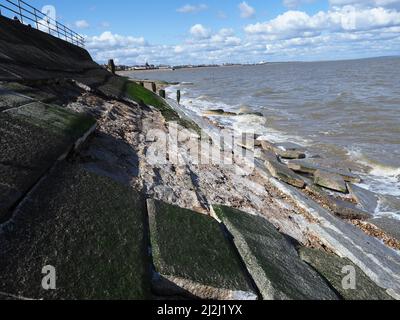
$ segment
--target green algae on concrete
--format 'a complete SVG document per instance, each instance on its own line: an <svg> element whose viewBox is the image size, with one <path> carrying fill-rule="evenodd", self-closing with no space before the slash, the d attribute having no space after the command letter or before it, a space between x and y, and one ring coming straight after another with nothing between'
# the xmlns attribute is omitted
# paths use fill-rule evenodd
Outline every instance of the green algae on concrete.
<svg viewBox="0 0 400 320"><path fill-rule="evenodd" d="M176 122L184 128L191 129L200 134L201 130L197 124L192 121L192 120L180 117L179 115L167 102L151 91L131 81L127 81L125 89L125 95L129 98L139 103L144 103L152 106L159 110L167 122Z"/></svg>
<svg viewBox="0 0 400 320"><path fill-rule="evenodd" d="M92 118L70 112L59 107L48 106L38 103L32 103L19 108L10 109L0 113L0 140L2 149L0 155L0 185L3 191L0 195L0 221L4 218L8 210L15 205L17 200L31 188L38 180L58 159L69 151L79 138L85 135L95 122Z"/></svg>
<svg viewBox="0 0 400 320"><path fill-rule="evenodd" d="M224 234L218 222L210 217L158 201L148 199L148 209L152 250L155 270L157 274L153 283L154 288L162 295L172 295L186 294L194 297L206 299L257 299L249 283L241 263L234 248Z"/></svg>
<svg viewBox="0 0 400 320"><path fill-rule="evenodd" d="M15 214L13 221L5 225L0 236L0 291L16 296L39 299L148 299L150 295L150 279L147 236L145 234L146 205L142 196L130 188L119 184L108 178L98 176L85 171L78 165L64 163L58 165L40 184L21 205ZM57 279L56 290L44 291L41 286L42 268L47 265L55 266Z"/></svg>
<svg viewBox="0 0 400 320"><path fill-rule="evenodd" d="M55 134L61 134L70 137L71 140L75 140L80 137L92 127L96 123L95 119L86 115L78 114L57 106L44 104L36 102L33 102L22 107L7 111L9 114L17 116L34 125L38 126Z"/></svg>
<svg viewBox="0 0 400 320"><path fill-rule="evenodd" d="M319 250L307 248L300 248L300 257L318 271L345 300L393 300L385 291L385 290L379 287L359 268L353 264L350 260L341 258L335 255ZM345 277L349 275L351 276L350 272L354 270L355 272L355 289L351 283L347 283Z"/></svg>
<svg viewBox="0 0 400 320"><path fill-rule="evenodd" d="M298 254L294 246L281 234L277 231L275 227L264 218L260 216L255 216L230 208L223 206L213 206L214 211L224 224L233 237L233 240L240 254L264 299L269 300L307 300L311 299L324 300L332 300L337 299L337 295L332 291L321 276L299 258Z"/></svg>

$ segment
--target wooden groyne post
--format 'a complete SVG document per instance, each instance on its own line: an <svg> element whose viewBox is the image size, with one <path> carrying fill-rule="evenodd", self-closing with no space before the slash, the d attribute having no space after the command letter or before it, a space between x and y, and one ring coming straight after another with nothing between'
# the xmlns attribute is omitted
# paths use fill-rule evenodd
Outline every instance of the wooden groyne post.
<svg viewBox="0 0 400 320"><path fill-rule="evenodd" d="M110 59L108 62L108 67L107 67L110 72L115 75L116 67L115 69L115 64L113 59Z"/></svg>
<svg viewBox="0 0 400 320"><path fill-rule="evenodd" d="M165 99L166 98L166 94L165 89L164 91L163 89L159 91L159 95L163 98Z"/></svg>

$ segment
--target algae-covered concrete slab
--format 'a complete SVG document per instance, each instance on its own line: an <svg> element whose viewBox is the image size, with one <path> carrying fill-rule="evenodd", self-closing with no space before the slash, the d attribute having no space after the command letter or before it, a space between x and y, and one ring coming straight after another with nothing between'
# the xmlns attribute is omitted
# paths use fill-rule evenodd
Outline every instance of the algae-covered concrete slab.
<svg viewBox="0 0 400 320"><path fill-rule="evenodd" d="M73 113L58 107L52 107L36 103L32 103L19 108L10 109L0 113L0 144L2 149L0 155L0 185L3 192L0 193L0 221L8 211L15 204L19 197L26 193L53 164L74 145L76 141L88 131L95 123L92 118Z"/></svg>
<svg viewBox="0 0 400 320"><path fill-rule="evenodd" d="M8 109L18 107L27 103L31 102L31 99L28 97L26 97L19 95L14 94L7 91L3 90L1 84L0 85L0 112L5 110Z"/></svg>
<svg viewBox="0 0 400 320"><path fill-rule="evenodd" d="M359 268L347 259L343 259L335 255L326 253L324 251L307 248L300 248L300 255L302 259L316 269L345 300L392 300L385 290L379 287Z"/></svg>
<svg viewBox="0 0 400 320"><path fill-rule="evenodd" d="M337 299L337 295L332 291L321 276L299 258L298 254L294 246L281 234L277 231L275 227L262 217L252 215L230 208L222 206L213 206L215 213L222 221L228 230L233 235L233 240L247 267L264 299L269 300L306 300L310 299L323 300L332 300Z"/></svg>
<svg viewBox="0 0 400 320"><path fill-rule="evenodd" d="M183 295L205 299L221 299L225 300L238 299L256 299L257 297L249 283L239 258L232 245L222 231L218 222L210 217L154 200L148 200L148 209L154 266L157 274L153 284L155 290L162 295Z"/></svg>
<svg viewBox="0 0 400 320"><path fill-rule="evenodd" d="M150 278L148 254L148 245L145 234L146 214L145 200L138 193L107 178L94 175L73 164L59 164L40 184L16 212L12 221L3 226L3 230L0 234L0 292L36 299L148 299L150 292ZM42 268L49 265L56 269L56 290L42 290Z"/></svg>

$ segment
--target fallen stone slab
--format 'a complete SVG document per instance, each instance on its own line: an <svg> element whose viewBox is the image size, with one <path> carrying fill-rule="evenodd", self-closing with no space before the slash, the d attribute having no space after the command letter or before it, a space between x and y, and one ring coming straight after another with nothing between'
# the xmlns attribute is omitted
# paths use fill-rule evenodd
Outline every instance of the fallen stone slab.
<svg viewBox="0 0 400 320"><path fill-rule="evenodd" d="M260 150L256 156L264 161L265 165L270 173L273 177L282 181L289 184L299 188L305 188L305 181L299 176L287 167L286 165L279 162L275 154L269 151Z"/></svg>
<svg viewBox="0 0 400 320"><path fill-rule="evenodd" d="M344 219L369 220L372 216L370 213L364 211L358 208L353 204L349 202L342 200L336 198L330 195L326 192L320 187L314 184L306 185L306 190L312 194L318 199L327 207L332 211L338 216Z"/></svg>
<svg viewBox="0 0 400 320"><path fill-rule="evenodd" d="M210 217L158 201L147 200L153 258L156 275L153 280L153 289L162 296L179 296L194 297L203 299L232 300L256 300L257 296L250 283L239 258L233 246L226 237L217 221Z"/></svg>
<svg viewBox="0 0 400 320"><path fill-rule="evenodd" d="M145 232L145 220L146 214L145 199L137 192L110 179L89 173L76 164L60 163L34 190L15 212L12 220L2 226L0 236L0 292L35 299L65 300L86 299L150 299L150 279L148 249L148 243ZM42 285L42 268L47 265L54 266L56 273L56 290L43 290Z"/></svg>
<svg viewBox="0 0 400 320"><path fill-rule="evenodd" d="M368 222L369 222L385 232L386 233L397 240L400 241L400 220L392 218L386 217L379 217L381 218L376 218L368 220Z"/></svg>
<svg viewBox="0 0 400 320"><path fill-rule="evenodd" d="M388 295L385 290L379 287L359 268L350 261L351 260L341 258L336 255L330 254L321 250L312 249L303 247L299 250L301 259L305 261L321 274L340 295L344 300L393 300L393 298ZM354 283L350 283L350 281L346 281L345 277L349 275L354 271Z"/></svg>
<svg viewBox="0 0 400 320"><path fill-rule="evenodd" d="M368 190L362 188L350 183L348 183L348 189L353 198L355 199L362 209L373 214L376 210L378 206L378 199L379 201L378 195Z"/></svg>
<svg viewBox="0 0 400 320"><path fill-rule="evenodd" d="M294 171L303 173L314 174L317 170L321 170L341 175L346 182L356 183L360 183L361 181L360 177L352 173L347 168L341 168L337 165L333 165L331 162L324 159L314 158L316 159L298 160L293 160L288 162L288 167Z"/></svg>
<svg viewBox="0 0 400 320"><path fill-rule="evenodd" d="M337 299L337 295L332 291L321 276L299 258L298 254L294 246L281 234L276 229L276 228L263 217L251 215L234 209L223 206L213 206L214 212L224 224L233 237L233 240L240 254L264 299L269 300L332 300Z"/></svg>
<svg viewBox="0 0 400 320"><path fill-rule="evenodd" d="M318 185L326 188L332 190L344 193L348 192L346 183L342 176L337 174L321 170L317 170L314 174L314 182Z"/></svg>
<svg viewBox="0 0 400 320"><path fill-rule="evenodd" d="M267 151L272 151L277 155L285 159L302 159L306 158L305 151L305 149L301 146L300 145L289 142L283 143L272 143L268 141L262 139L261 144L262 148Z"/></svg>

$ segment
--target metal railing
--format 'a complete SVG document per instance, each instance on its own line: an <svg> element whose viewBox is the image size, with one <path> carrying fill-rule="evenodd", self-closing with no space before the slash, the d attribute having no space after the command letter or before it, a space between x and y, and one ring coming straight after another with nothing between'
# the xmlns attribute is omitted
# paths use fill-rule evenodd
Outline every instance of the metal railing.
<svg viewBox="0 0 400 320"><path fill-rule="evenodd" d="M14 16L14 19L18 19L20 23L33 26L31 23L34 23L36 29L57 37L64 40L81 47L85 46L85 38L64 25L22 0L0 0L0 15L3 15L3 9L10 13Z"/></svg>

